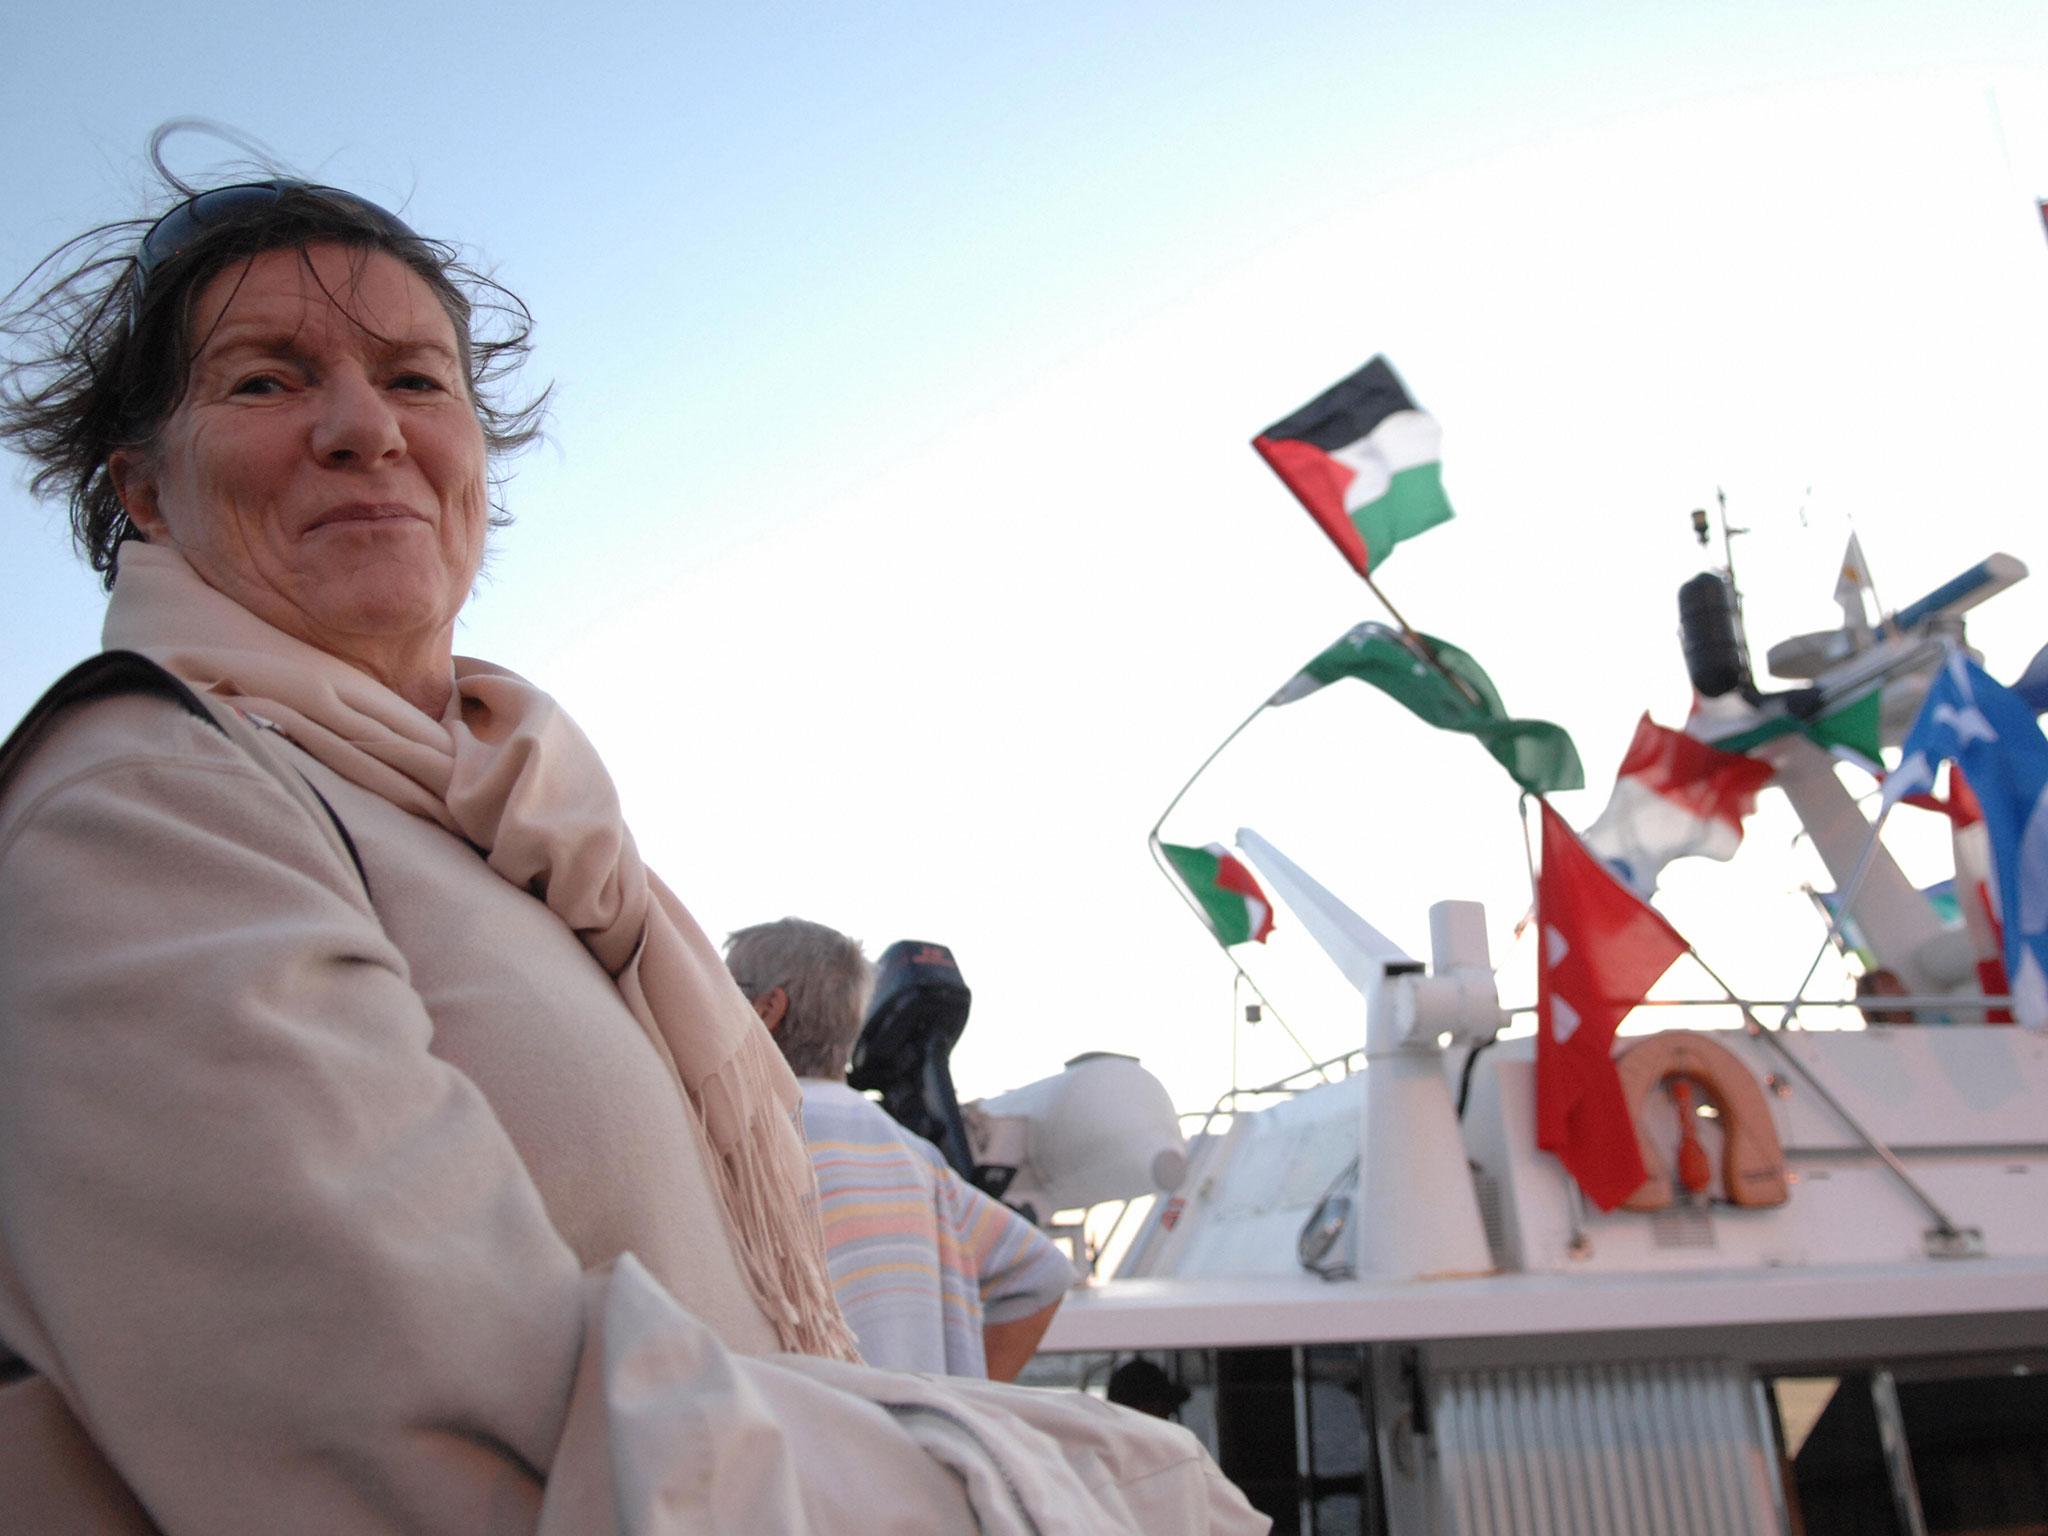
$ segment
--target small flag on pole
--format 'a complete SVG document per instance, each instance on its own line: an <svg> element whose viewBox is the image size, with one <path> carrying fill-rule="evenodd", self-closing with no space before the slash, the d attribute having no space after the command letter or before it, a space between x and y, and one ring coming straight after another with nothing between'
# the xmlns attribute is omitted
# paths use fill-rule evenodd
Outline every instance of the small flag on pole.
<svg viewBox="0 0 2048 1536"><path fill-rule="evenodd" d="M1273 927L1271 903L1245 865L1218 842L1199 848L1160 843L1162 851L1199 906L1218 942L1226 947L1247 942L1265 942Z"/></svg>
<svg viewBox="0 0 2048 1536"><path fill-rule="evenodd" d="M1845 551L1834 594L1834 598L1842 610L1845 627L1860 638L1868 638L1871 630L1864 594L1872 589L1867 567L1861 548L1859 536L1852 531Z"/></svg>
<svg viewBox="0 0 2048 1536"><path fill-rule="evenodd" d="M1417 654L1398 630L1367 620L1355 626L1311 660L1268 701L1272 706L1293 703L1342 678L1355 678L1382 690L1431 726L1474 735L1525 789L1538 793L1583 787L1584 777L1578 754L1567 732L1550 721L1509 718L1490 678L1468 654L1442 641L1422 635L1439 665L1433 667ZM1444 674L1450 673L1466 686L1462 689Z"/></svg>
<svg viewBox="0 0 2048 1536"><path fill-rule="evenodd" d="M1542 803L1542 864L1538 882L1538 1020L1536 1074L1537 1141L1540 1148L1555 1153L1585 1192L1602 1210L1612 1210L1646 1179L1632 1119L1611 1055L1618 1024L1688 947L1662 916L1623 887L1584 847L1546 801Z"/></svg>
<svg viewBox="0 0 2048 1536"><path fill-rule="evenodd" d="M1258 436L1252 444L1362 577L1377 569L1397 543L1449 519L1453 514L1442 488L1440 464L1441 429L1435 420L1417 408L1383 356L1376 356L1361 369Z"/></svg>

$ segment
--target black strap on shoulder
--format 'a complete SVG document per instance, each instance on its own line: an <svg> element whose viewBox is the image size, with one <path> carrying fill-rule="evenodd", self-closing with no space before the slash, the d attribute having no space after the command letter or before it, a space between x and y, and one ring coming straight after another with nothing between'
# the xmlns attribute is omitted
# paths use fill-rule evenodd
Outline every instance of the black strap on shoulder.
<svg viewBox="0 0 2048 1536"><path fill-rule="evenodd" d="M358 849L348 828L326 797L304 774L300 772L299 777L324 811L337 834L356 872L367 899L372 897L369 878Z"/></svg>
<svg viewBox="0 0 2048 1536"><path fill-rule="evenodd" d="M40 742L64 708L101 698L129 694L150 694L174 703L219 731L219 724L186 683L149 659L134 652L116 651L93 656L68 671L34 704L0 748L0 781L10 777L17 766Z"/></svg>
<svg viewBox="0 0 2048 1536"><path fill-rule="evenodd" d="M153 696L174 704L226 736L227 732L209 708L185 682L149 658L131 651L108 651L87 659L67 672L34 704L0 747L0 785L4 783L48 733L60 713L70 707L108 697L132 695ZM370 888L367 874L352 836L323 794L301 773L300 778L325 811L346 850L367 895Z"/></svg>

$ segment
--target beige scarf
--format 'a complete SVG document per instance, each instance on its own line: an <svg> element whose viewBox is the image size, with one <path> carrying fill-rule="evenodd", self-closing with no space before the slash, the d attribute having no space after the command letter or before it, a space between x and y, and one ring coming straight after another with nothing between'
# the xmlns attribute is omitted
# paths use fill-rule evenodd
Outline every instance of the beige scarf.
<svg viewBox="0 0 2048 1536"><path fill-rule="evenodd" d="M437 721L347 662L281 633L202 581L180 555L164 546L124 544L103 631L104 646L144 653L190 683L275 724L287 738L343 778L467 840L503 879L543 900L603 965L687 1097L710 1144L715 1187L753 1292L786 1350L858 1360L855 1344L831 1292L809 1160L796 1126L801 1100L793 1076L694 918L642 861L623 819L613 783L587 738L549 696L513 674L471 658L455 658L455 695Z"/></svg>

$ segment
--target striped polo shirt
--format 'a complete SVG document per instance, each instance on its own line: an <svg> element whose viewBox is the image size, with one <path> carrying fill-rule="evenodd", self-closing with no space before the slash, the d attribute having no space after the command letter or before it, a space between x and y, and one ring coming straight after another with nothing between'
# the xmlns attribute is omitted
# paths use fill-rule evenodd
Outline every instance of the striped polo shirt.
<svg viewBox="0 0 2048 1536"><path fill-rule="evenodd" d="M1063 1295L1075 1277L1067 1255L1029 1221L959 1178L936 1147L905 1129L877 1105L840 1082L801 1078L806 1135L819 1189L821 1212L834 1291L869 1364L895 1370L986 1376L983 1324L1012 1321L1040 1311Z"/></svg>

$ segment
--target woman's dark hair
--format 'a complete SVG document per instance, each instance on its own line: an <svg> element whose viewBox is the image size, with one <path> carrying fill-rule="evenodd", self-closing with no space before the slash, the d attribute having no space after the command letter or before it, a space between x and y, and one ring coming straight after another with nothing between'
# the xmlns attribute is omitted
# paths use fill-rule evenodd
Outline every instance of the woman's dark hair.
<svg viewBox="0 0 2048 1536"><path fill-rule="evenodd" d="M111 588L120 543L141 537L115 495L107 460L118 449L147 449L184 397L195 351L191 327L198 297L216 274L261 252L328 242L395 257L430 287L453 325L473 404L494 461L538 438L548 390L513 404L499 394L529 352L532 317L519 297L461 259L453 246L413 235L383 211L348 193L291 180L263 168L278 190L274 199L239 202L223 217L198 222L175 250L144 266L140 247L161 216L208 190L179 180L163 165L162 144L183 122L159 128L150 147L151 162L173 195L159 215L108 224L87 232L53 251L0 302L0 332L8 341L0 367L0 440L22 452L35 467L29 486L36 495L66 497L75 545ZM494 473L491 524L507 523Z"/></svg>

